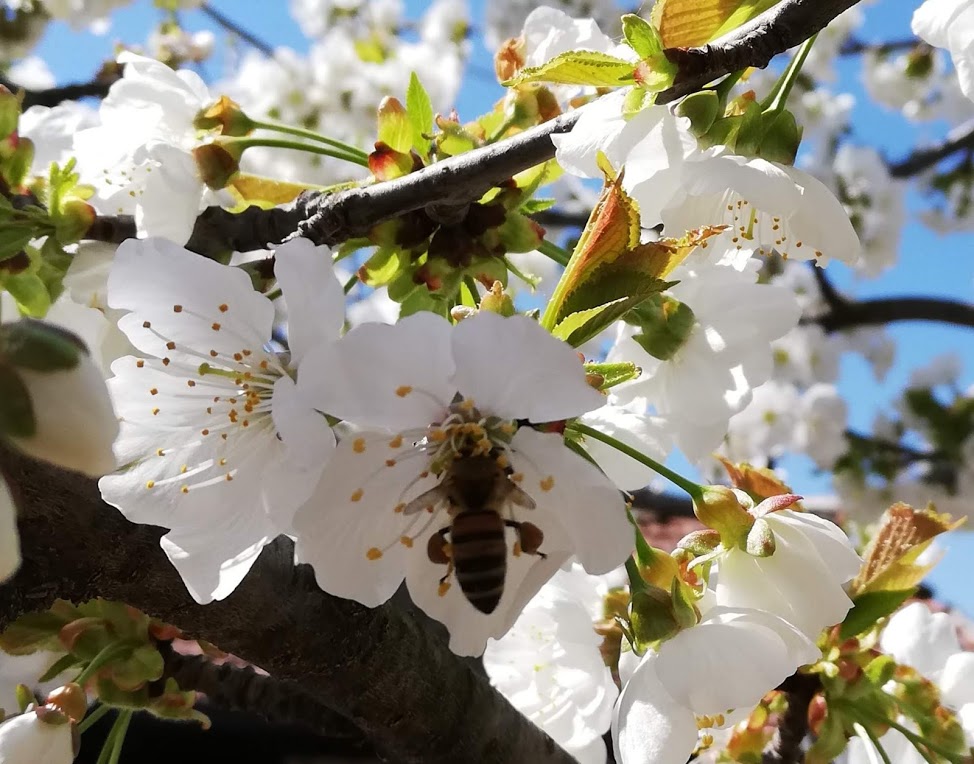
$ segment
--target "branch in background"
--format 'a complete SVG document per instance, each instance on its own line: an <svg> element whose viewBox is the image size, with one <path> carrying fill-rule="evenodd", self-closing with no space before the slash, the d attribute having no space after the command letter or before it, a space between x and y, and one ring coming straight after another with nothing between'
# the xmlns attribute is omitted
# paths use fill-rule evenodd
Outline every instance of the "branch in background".
<svg viewBox="0 0 974 764"><path fill-rule="evenodd" d="M785 693L788 701L787 708L779 720L772 740L762 757L762 764L800 764L804 759L801 745L808 732L808 709L813 698L821 687L820 681L816 675L794 674L783 682L778 689Z"/></svg>
<svg viewBox="0 0 974 764"><path fill-rule="evenodd" d="M884 55L895 52L908 51L922 46L929 48L924 42L915 37L911 37L878 43L869 43L859 40L850 38L839 48L839 55L845 56L866 53L876 53L880 55Z"/></svg>
<svg viewBox="0 0 974 764"><path fill-rule="evenodd" d="M888 324L901 321L932 321L974 328L974 305L965 302L941 298L909 297L899 297L856 301L844 301L840 304L832 307L829 312L811 320L829 333L836 331L864 326Z"/></svg>
<svg viewBox="0 0 974 764"><path fill-rule="evenodd" d="M969 120L950 131L943 142L931 147L916 150L900 162L891 164L889 168L891 176L895 178L906 178L922 172L934 166L942 160L961 150L969 150L974 149L974 120Z"/></svg>
<svg viewBox="0 0 974 764"><path fill-rule="evenodd" d="M19 501L23 564L17 575L0 589L0 629L20 614L45 609L58 597L77 602L99 597L122 601L171 623L269 672L274 678L301 688L323 718L344 715L384 754L398 761L438 764L473 761L495 764L526 761L548 764L575 764L573 759L514 709L471 664L450 653L443 637L391 602L374 609L320 592L309 566L293 566L293 544L285 538L266 548L243 583L228 599L202 606L195 603L159 547L160 528L130 523L116 510L101 501L94 481L0 450L0 466Z"/></svg>
<svg viewBox="0 0 974 764"><path fill-rule="evenodd" d="M273 58L274 54L273 47L256 36L238 25L229 18L216 9L209 3L204 2L200 5L199 10L219 25L225 30L238 37L260 52L269 57Z"/></svg>
<svg viewBox="0 0 974 764"><path fill-rule="evenodd" d="M697 90L727 74L751 67L764 68L777 55L803 42L829 24L835 17L857 4L858 0L784 0L728 34L701 47L668 49L664 51L670 61L678 65L679 71L673 86L657 95L657 103L667 103Z"/></svg>
<svg viewBox="0 0 974 764"><path fill-rule="evenodd" d="M52 107L69 100L76 100L87 97L103 98L107 95L111 82L96 80L84 83L77 83L40 90L28 90L4 78L0 78L0 85L15 93L23 93L22 108L26 109L36 105Z"/></svg>

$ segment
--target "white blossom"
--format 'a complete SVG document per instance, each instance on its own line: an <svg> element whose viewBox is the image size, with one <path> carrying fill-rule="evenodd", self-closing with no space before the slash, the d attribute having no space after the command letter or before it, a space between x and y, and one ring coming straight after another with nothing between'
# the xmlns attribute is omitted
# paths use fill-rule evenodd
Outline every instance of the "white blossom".
<svg viewBox="0 0 974 764"><path fill-rule="evenodd" d="M969 98L974 99L974 6L967 0L925 0L914 13L911 24L912 32L935 47L947 49L950 53L963 93Z"/></svg>
<svg viewBox="0 0 974 764"><path fill-rule="evenodd" d="M109 383L123 428L115 450L123 470L100 481L103 498L133 521L170 528L161 544L198 602L224 598L235 588L266 544L289 529L293 513L310 495L336 441L327 422L302 400L292 377L310 351L336 339L343 322L343 293L332 271L330 252L299 238L277 249L275 271L289 309L290 358L265 350L270 339L275 308L268 299L254 291L246 272L198 256L162 239L129 240L118 249L108 286L109 305L130 311L118 324L141 354L118 359L111 368L115 375Z"/></svg>
<svg viewBox="0 0 974 764"><path fill-rule="evenodd" d="M707 612L697 625L681 632L644 656L624 687L613 718L612 729L616 760L622 764L669 764L688 760L698 742L698 729L725 725L727 713L735 709L751 709L765 695L799 667L817 660L820 654L813 642L788 623L769 613L756 610L715 607Z"/></svg>
<svg viewBox="0 0 974 764"><path fill-rule="evenodd" d="M599 593L592 579L576 564L569 570L560 570L527 604L509 632L497 640L489 639L483 658L484 666L492 683L518 710L546 732L582 764L604 764L606 756L602 735L609 730L613 706L619 693L600 651L601 637L594 631L591 610L600 604Z"/></svg>
<svg viewBox="0 0 974 764"><path fill-rule="evenodd" d="M44 762L44 764L71 764L75 757L72 734L72 725L68 723L50 723L41 720L34 710L5 720L0 725L0 762L15 764L28 764L28 762Z"/></svg>
<svg viewBox="0 0 974 764"><path fill-rule="evenodd" d="M17 509L5 480L0 477L0 584L13 576L19 568L21 560L18 528L17 527ZM0 708L4 707L0 700Z"/></svg>
<svg viewBox="0 0 974 764"><path fill-rule="evenodd" d="M542 432L516 422L552 423L599 408L603 397L588 385L575 350L548 335L537 323L521 315L509 318L482 312L453 326L433 314L420 312L393 325L363 324L353 329L333 348L309 358L298 382L319 409L361 429L343 440L323 474L315 499L302 508L295 521L298 559L313 565L319 585L331 593L375 606L390 598L404 578L415 603L450 629L452 650L462 654L480 654L488 637L500 637L510 628L522 607L573 553L590 573L603 573L618 566L632 549L633 541L619 490L593 466L567 448L558 432ZM426 551L432 535L450 530L453 502L429 490L442 484L452 491L451 467L473 458L496 462L503 500L497 508L504 520L528 521L543 532L542 556L520 553L508 557L502 591L491 590L499 599L477 610L454 582L452 566L433 562ZM506 530L506 546L519 552L520 529ZM420 496L417 512L409 505Z"/></svg>
<svg viewBox="0 0 974 764"><path fill-rule="evenodd" d="M753 608L779 616L814 640L824 628L842 621L852 604L842 587L858 573L862 562L845 533L834 523L809 513L785 509L761 515L774 535L774 552L766 557L755 557L736 547L725 549L718 559L717 604L731 607Z"/></svg>

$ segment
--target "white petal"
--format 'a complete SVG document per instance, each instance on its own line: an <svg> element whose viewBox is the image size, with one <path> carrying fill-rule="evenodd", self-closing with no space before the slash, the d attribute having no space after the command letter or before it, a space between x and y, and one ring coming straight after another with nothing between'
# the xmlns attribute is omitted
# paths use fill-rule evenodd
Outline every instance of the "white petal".
<svg viewBox="0 0 974 764"><path fill-rule="evenodd" d="M108 282L108 302L111 307L132 311L119 322L120 327L139 350L160 358L174 356L166 342L175 342L176 351L193 350L200 354L198 364L210 350L229 355L245 350L257 351L270 339L274 311L272 303L254 290L250 278L242 270L225 266L186 250L164 239L129 240L119 246Z"/></svg>
<svg viewBox="0 0 974 764"><path fill-rule="evenodd" d="M441 420L455 393L450 377L454 370L450 342L451 324L434 314L422 311L407 317L394 325L366 324L355 327L325 352L318 348L306 358L299 376L299 387L306 388L310 399L319 410L360 426L397 430L422 427Z"/></svg>
<svg viewBox="0 0 974 764"><path fill-rule="evenodd" d="M697 743L697 727L693 713L687 708L676 703L668 694L656 674L656 665L659 659L658 653L650 652L644 658L622 691L613 720L612 731L616 760L622 764L674 764L688 760Z"/></svg>
<svg viewBox="0 0 974 764"><path fill-rule="evenodd" d="M5 481L0 477L0 585L15 574L21 561L16 508Z"/></svg>
<svg viewBox="0 0 974 764"><path fill-rule="evenodd" d="M294 520L297 560L313 565L318 586L330 593L374 607L390 598L403 580L408 549L398 541L409 531L411 520L417 529L430 518L425 511L412 518L404 518L395 508L436 485L434 476L415 480L426 465L419 453L388 434L362 433L343 438L323 473L314 495L298 512ZM440 522L415 542L414 556L425 556L427 536L446 521L446 515L441 513ZM380 557L371 560L367 553L374 548L383 551Z"/></svg>
<svg viewBox="0 0 974 764"><path fill-rule="evenodd" d="M880 638L880 649L894 657L897 662L911 666L923 675L934 676L943 670L949 657L961 650L955 628L950 616L945 613L932 613L923 602L912 602L893 614Z"/></svg>
<svg viewBox="0 0 974 764"><path fill-rule="evenodd" d="M260 532L247 527L235 529L240 535L227 536L220 534L203 537L194 530L184 533L172 532L161 538L160 545L179 573L189 592L196 602L203 604L224 599L235 590L255 562L263 547L274 538L270 535L263 535L255 542L241 548L238 540L249 541Z"/></svg>
<svg viewBox="0 0 974 764"><path fill-rule="evenodd" d="M41 722L35 713L29 712L6 720L0 726L0 762L15 764L31 762L44 762L44 764L71 764L74 760L74 756L71 724L61 724L55 725Z"/></svg>
<svg viewBox="0 0 974 764"><path fill-rule="evenodd" d="M484 311L460 323L453 329L452 346L456 368L453 378L454 386L466 398L472 398L481 411L506 419L525 419L540 423L573 417L601 406L604 400L601 394L586 383L584 369L576 351L566 343L553 337L535 321L525 316L503 317L494 313Z"/></svg>
<svg viewBox="0 0 974 764"><path fill-rule="evenodd" d="M817 178L797 168L786 166L782 168L802 190L802 203L789 221L792 235L802 242L802 246L824 253L815 260L823 267L832 257L851 265L859 259L861 248L858 236L843 206L831 191ZM795 241L790 249L791 254L797 254Z"/></svg>
<svg viewBox="0 0 974 764"><path fill-rule="evenodd" d="M520 487L537 502L537 510L545 510L554 518L571 540L572 549L587 572L595 574L607 573L623 563L635 548L633 530L627 519L621 492L594 466L565 446L561 435L554 433L541 433L527 427L521 427L511 442L511 460L514 470L525 475ZM547 535L548 531L539 521L538 525Z"/></svg>
<svg viewBox="0 0 974 764"><path fill-rule="evenodd" d="M288 339L293 365L299 367L304 355L317 344L333 341L339 336L344 322L344 295L342 287L335 276L330 248L322 246L315 247L308 239L296 238L275 249L275 275L282 290L288 313Z"/></svg>
<svg viewBox="0 0 974 764"><path fill-rule="evenodd" d="M177 147L165 144L157 144L145 156L151 162L152 170L145 177L144 187L137 198L136 221L139 231L146 236L164 238L176 243L183 244L189 240L202 205L202 198L206 188L200 178L198 169L192 154Z"/></svg>
<svg viewBox="0 0 974 764"><path fill-rule="evenodd" d="M952 654L947 660L939 680L939 684L944 701L957 711L966 705L974 703L974 653L966 652Z"/></svg>
<svg viewBox="0 0 974 764"><path fill-rule="evenodd" d="M672 444L665 420L658 417L650 417L619 406L608 405L579 417L580 421L614 438L659 462L665 461ZM644 487L656 477L656 473L648 467L595 438L585 438L586 450L617 486L625 490L633 490Z"/></svg>
<svg viewBox="0 0 974 764"><path fill-rule="evenodd" d="M274 386L272 401L272 415L275 427L287 450L287 458L298 468L314 471L314 485L335 445L336 440L332 429L322 415L310 407L299 393L297 386L289 377L285 376L278 379Z"/></svg>

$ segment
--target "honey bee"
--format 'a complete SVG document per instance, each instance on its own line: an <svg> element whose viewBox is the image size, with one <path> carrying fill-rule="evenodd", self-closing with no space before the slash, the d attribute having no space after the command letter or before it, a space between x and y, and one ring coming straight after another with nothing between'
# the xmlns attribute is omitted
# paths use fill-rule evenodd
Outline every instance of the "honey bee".
<svg viewBox="0 0 974 764"><path fill-rule="evenodd" d="M485 614L490 614L496 609L504 590L508 551L505 534L505 527L514 528L518 538L513 554L522 552L546 558L538 549L543 542L543 531L533 524L504 518L504 513L509 502L526 509L535 509L535 501L511 480L503 459L496 451L478 456L458 454L446 467L440 483L407 504L403 511L407 515L432 508L444 501L451 520L449 525L441 529L430 538L427 549L428 558L434 563L447 565L447 572L440 580L441 587L446 587L449 576L454 572L463 594L476 609Z"/></svg>

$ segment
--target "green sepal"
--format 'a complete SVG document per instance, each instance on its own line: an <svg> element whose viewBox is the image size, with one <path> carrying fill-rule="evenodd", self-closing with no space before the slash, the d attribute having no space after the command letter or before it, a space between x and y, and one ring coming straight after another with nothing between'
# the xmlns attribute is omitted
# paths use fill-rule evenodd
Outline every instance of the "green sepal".
<svg viewBox="0 0 974 764"><path fill-rule="evenodd" d="M502 83L505 87L514 87L533 82L549 82L561 84L618 87L634 82L634 63L599 51L575 50L563 53L538 66L523 69L514 77Z"/></svg>
<svg viewBox="0 0 974 764"><path fill-rule="evenodd" d="M718 115L720 107L720 97L712 90L704 90L686 96L676 107L676 115L690 119L690 132L697 137L704 135L711 129Z"/></svg>
<svg viewBox="0 0 974 764"><path fill-rule="evenodd" d="M876 626L879 621L895 612L905 600L909 598L915 591L915 587L903 590L881 590L864 592L853 598L853 606L847 614L840 628L839 634L841 639L847 639L867 631Z"/></svg>
<svg viewBox="0 0 974 764"><path fill-rule="evenodd" d="M651 101L651 94L646 90L642 88L632 88L625 94L622 110L623 117L627 120L644 109Z"/></svg>
<svg viewBox="0 0 974 764"><path fill-rule="evenodd" d="M562 319L552 332L555 337L563 340L574 347L578 347L596 336L648 298L650 294L643 294L630 297L623 297L603 305L588 309L571 313Z"/></svg>
<svg viewBox="0 0 974 764"><path fill-rule="evenodd" d="M759 148L759 155L764 159L786 165L793 165L796 157L803 133L802 129L797 123L793 114L787 110L783 110L772 115L764 115L767 126Z"/></svg>
<svg viewBox="0 0 974 764"><path fill-rule="evenodd" d="M4 362L0 362L0 435L8 437L28 438L33 436L36 432L36 426L30 394L20 376L12 366Z"/></svg>
<svg viewBox="0 0 974 764"><path fill-rule="evenodd" d="M3 278L0 282L16 301L19 309L24 315L36 318L41 318L47 314L51 304L51 299L43 280L35 273L28 271Z"/></svg>
<svg viewBox="0 0 974 764"><path fill-rule="evenodd" d="M643 589L632 593L630 620L633 634L637 642L637 647L642 648L675 635L680 631L680 625L674 609L673 598L670 591L649 584Z"/></svg>
<svg viewBox="0 0 974 764"><path fill-rule="evenodd" d="M75 334L61 327L45 322L29 319L24 319L13 323L0 325L0 353L8 363L16 367L33 371L50 372L69 370L75 368L88 351L83 341Z"/></svg>
<svg viewBox="0 0 974 764"><path fill-rule="evenodd" d="M632 337L648 354L660 360L669 360L684 346L692 330L695 322L694 313L690 307L668 295L654 295L640 306L633 316L633 321L641 330Z"/></svg>
<svg viewBox="0 0 974 764"><path fill-rule="evenodd" d="M397 278L409 262L408 256L399 249L387 247L378 247L370 258L359 268L358 273L359 278L365 285L373 287L385 286Z"/></svg>
<svg viewBox="0 0 974 764"><path fill-rule="evenodd" d="M660 53L663 49L663 44L659 34L655 27L638 15L630 13L623 15L621 20L623 34L628 44L637 54L641 60Z"/></svg>
<svg viewBox="0 0 974 764"><path fill-rule="evenodd" d="M871 683L877 687L881 687L893 678L897 668L897 664L895 660L892 656L885 654L880 654L871 660L864 669L864 673Z"/></svg>

